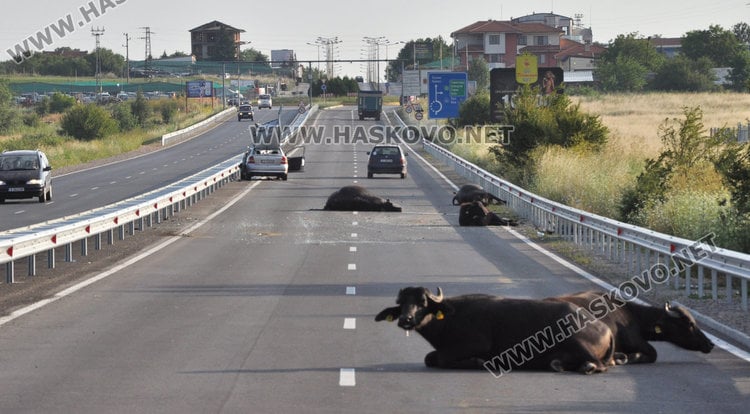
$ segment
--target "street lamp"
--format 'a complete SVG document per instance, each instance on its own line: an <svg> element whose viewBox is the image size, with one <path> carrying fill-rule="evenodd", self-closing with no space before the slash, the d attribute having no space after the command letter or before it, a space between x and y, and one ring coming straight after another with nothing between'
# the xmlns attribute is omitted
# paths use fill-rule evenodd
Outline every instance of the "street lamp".
<svg viewBox="0 0 750 414"><path fill-rule="evenodd" d="M313 43L308 42L306 43L307 45L316 46L317 50L317 69L320 74L320 46L322 46L322 44L317 42Z"/></svg>

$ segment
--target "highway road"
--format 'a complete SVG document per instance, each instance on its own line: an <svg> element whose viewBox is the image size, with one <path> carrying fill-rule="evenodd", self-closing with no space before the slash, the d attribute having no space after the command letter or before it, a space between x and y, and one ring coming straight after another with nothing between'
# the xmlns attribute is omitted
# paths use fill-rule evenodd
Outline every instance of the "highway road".
<svg viewBox="0 0 750 414"><path fill-rule="evenodd" d="M244 152L250 141L250 127L255 123L244 120L239 123L235 117L229 117L215 128L197 138L136 158L62 176L53 176L53 201L44 204L38 203L36 199L8 200L0 208L0 231L21 227L78 213L136 196L155 189L163 187ZM279 115L279 109L255 109L255 122L262 124L277 119ZM296 107L282 110L281 119L283 124L288 124L297 114Z"/></svg>
<svg viewBox="0 0 750 414"><path fill-rule="evenodd" d="M576 373L512 372L497 379L485 371L428 370L421 361L432 348L418 335L407 336L394 323L374 322L374 314L393 304L398 290L406 286L442 287L447 296L476 292L518 297L544 297L596 287L554 259L538 251L506 228L460 228L449 184L410 150L409 177L385 176L366 179L367 143L307 146L305 172L291 175L287 182L273 180L243 181L240 195L184 237L177 236L154 246L139 260L52 303L0 325L0 412L151 413L419 413L431 412L704 413L746 413L750 397L750 363L717 348L708 356L658 343L659 360L654 364L611 367L606 373L587 376ZM329 193L355 182L403 207L402 213L320 211ZM345 107L322 111L312 119L317 125L371 125L373 121L355 121L356 109ZM237 122L221 127L222 137L240 133Z"/></svg>

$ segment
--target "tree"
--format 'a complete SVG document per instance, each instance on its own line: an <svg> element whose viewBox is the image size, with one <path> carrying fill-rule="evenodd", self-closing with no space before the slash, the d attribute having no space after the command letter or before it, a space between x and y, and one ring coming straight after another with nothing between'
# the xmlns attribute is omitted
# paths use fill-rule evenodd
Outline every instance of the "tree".
<svg viewBox="0 0 750 414"><path fill-rule="evenodd" d="M745 44L745 45L750 44L750 25L744 22L741 22L734 25L732 31L735 36L736 36L740 43Z"/></svg>
<svg viewBox="0 0 750 414"><path fill-rule="evenodd" d="M646 85L646 77L648 73L657 71L664 61L664 56L657 52L648 39L641 37L637 32L626 35L620 35L608 45L607 49L602 55L596 67L595 76L601 83L604 89L610 91L641 91Z"/></svg>
<svg viewBox="0 0 750 414"><path fill-rule="evenodd" d="M151 114L151 109L141 89L140 88L137 92L135 100L130 104L131 108L131 112L137 121L138 125L145 127Z"/></svg>
<svg viewBox="0 0 750 414"><path fill-rule="evenodd" d="M744 92L750 90L750 52L744 49L736 54L731 63L731 71L729 75L729 80L731 81L732 89L739 92Z"/></svg>
<svg viewBox="0 0 750 414"><path fill-rule="evenodd" d="M398 53L395 59L389 62L385 70L387 80L394 82L399 80L402 69L402 61L404 69L415 69L414 64L418 66L440 59L441 55L444 58L452 56L452 49L440 35L438 37L413 40L405 43ZM430 56L419 56L416 60L414 54L416 50L416 44L426 44L431 45L432 53Z"/></svg>
<svg viewBox="0 0 750 414"><path fill-rule="evenodd" d="M237 53L239 51L232 35L225 27L221 27L218 32L217 37L217 43L209 60L216 61L236 61L238 57Z"/></svg>
<svg viewBox="0 0 750 414"><path fill-rule="evenodd" d="M708 30L698 30L687 32L682 39L682 44L681 53L688 58L695 60L704 57L710 58L715 67L726 67L730 66L733 59L740 51L742 46L740 41L736 35L732 32L724 29L718 25L711 25Z"/></svg>
<svg viewBox="0 0 750 414"><path fill-rule="evenodd" d="M714 82L715 77L712 71L712 63L709 58L703 57L697 60L692 60L679 54L675 58L667 60L659 69L656 73L651 83L651 89L667 91L684 91L699 92L710 91L716 89Z"/></svg>
<svg viewBox="0 0 750 414"><path fill-rule="evenodd" d="M87 141L102 138L110 134L117 132L118 128L117 123L105 109L97 105L89 105L79 104L69 110L61 119L61 128L64 133L77 139Z"/></svg>
<svg viewBox="0 0 750 414"><path fill-rule="evenodd" d="M469 80L473 80L476 81L476 85L477 91L483 91L488 90L490 81L490 70L488 64L484 58L479 58L471 61L469 66L469 70L467 75Z"/></svg>

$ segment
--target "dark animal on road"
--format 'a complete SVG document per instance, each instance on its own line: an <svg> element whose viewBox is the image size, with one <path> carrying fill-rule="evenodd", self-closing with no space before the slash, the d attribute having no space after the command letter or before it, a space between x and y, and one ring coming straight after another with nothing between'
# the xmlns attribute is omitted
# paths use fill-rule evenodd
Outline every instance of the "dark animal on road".
<svg viewBox="0 0 750 414"><path fill-rule="evenodd" d="M473 184L465 184L455 194L452 200L452 205L462 205L460 204L476 201L480 201L486 205L490 204L493 198L490 194L477 185Z"/></svg>
<svg viewBox="0 0 750 414"><path fill-rule="evenodd" d="M608 293L593 291L587 291L564 296L548 298L550 300L570 302L586 309L596 318L607 324L615 336L615 352L627 357L627 363L654 363L657 358L657 350L647 341L666 341L684 349L709 353L715 345L699 328L691 314L684 308L667 303L662 307L643 305L617 298L613 291ZM618 360L625 360L619 356Z"/></svg>
<svg viewBox="0 0 750 414"><path fill-rule="evenodd" d="M324 210L343 211L370 211L393 212L401 212L402 208L391 203L390 200L381 198L370 193L364 187L358 186L345 186L330 195L324 207Z"/></svg>
<svg viewBox="0 0 750 414"><path fill-rule="evenodd" d="M407 331L415 330L436 349L427 354L424 361L427 367L470 369L484 368L494 372L507 372L513 369L527 369L565 371L577 371L588 374L605 371L609 365L613 365L614 335L604 323L595 320L583 321L578 318L584 316L579 308L571 303L540 300L502 298L483 294L473 294L444 298L440 287L434 295L425 287L408 287L400 290L396 299L397 306L384 309L376 316L375 321L389 321L398 320L398 326Z"/></svg>
<svg viewBox="0 0 750 414"><path fill-rule="evenodd" d="M499 217L495 213L488 210L481 201L472 201L474 202L462 203L459 211L459 226L482 226L505 225L516 225L514 220Z"/></svg>

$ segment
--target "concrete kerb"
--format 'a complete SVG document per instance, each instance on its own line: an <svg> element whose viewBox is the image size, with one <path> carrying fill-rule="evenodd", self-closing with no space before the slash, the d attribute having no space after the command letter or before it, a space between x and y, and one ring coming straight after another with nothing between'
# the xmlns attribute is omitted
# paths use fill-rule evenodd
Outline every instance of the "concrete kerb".
<svg viewBox="0 0 750 414"><path fill-rule="evenodd" d="M204 132L216 126L216 123L220 122L232 115L238 110L234 107L231 107L205 120L180 130L169 133L162 136L162 146L165 146L173 144L189 138Z"/></svg>

